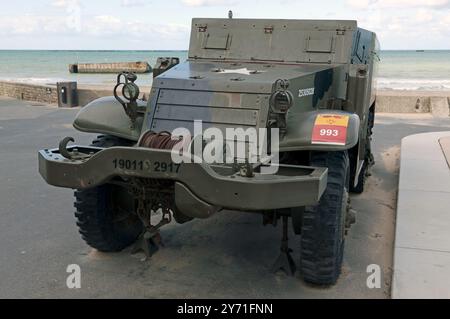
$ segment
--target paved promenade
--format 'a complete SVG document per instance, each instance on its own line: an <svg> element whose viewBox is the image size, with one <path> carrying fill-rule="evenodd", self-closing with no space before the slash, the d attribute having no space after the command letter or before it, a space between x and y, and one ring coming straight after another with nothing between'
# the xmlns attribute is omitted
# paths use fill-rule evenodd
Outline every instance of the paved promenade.
<svg viewBox="0 0 450 319"><path fill-rule="evenodd" d="M402 140L396 228L396 237L394 251L394 270L392 292L392 298L450 298L450 158L445 158L450 156L450 131L445 132L427 133L408 136Z"/></svg>

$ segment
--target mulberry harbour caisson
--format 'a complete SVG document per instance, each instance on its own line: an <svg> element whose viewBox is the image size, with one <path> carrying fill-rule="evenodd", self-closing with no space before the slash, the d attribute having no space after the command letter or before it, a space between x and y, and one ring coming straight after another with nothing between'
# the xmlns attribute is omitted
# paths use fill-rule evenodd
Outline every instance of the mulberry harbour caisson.
<svg viewBox="0 0 450 319"><path fill-rule="evenodd" d="M374 33L357 27L357 21L229 19L193 19L188 60L181 63L175 58L160 58L153 71L155 79L147 102L140 99L135 74L123 72L119 75L113 96L95 100L81 110L74 121L74 127L80 131L102 134L89 146L67 145L74 140L69 137L63 139L58 148L39 151L39 171L50 185L75 189L76 218L82 237L90 246L105 252L119 251L133 244L133 253L142 250L149 256L156 252L161 239L159 229L173 220L183 223L231 210L261 214L264 225L275 225L279 219L282 223L281 252L273 267L274 272L281 269L291 275L298 270L305 281L321 285L334 284L339 276L343 259L345 236L350 226L355 220L354 211L350 209L349 192L362 193L365 179L372 164L371 141L375 110L374 82L379 46ZM300 261L294 262L287 237L289 221L299 236L294 247L300 250ZM218 142L229 139L226 129L239 129L245 135L233 134L232 141L246 151L233 153L234 146L226 147ZM226 161L191 160L209 149L225 155ZM194 126L200 120L203 130L194 134ZM245 134L250 128L257 136L256 141ZM174 161L174 154L181 156L181 160Z"/></svg>

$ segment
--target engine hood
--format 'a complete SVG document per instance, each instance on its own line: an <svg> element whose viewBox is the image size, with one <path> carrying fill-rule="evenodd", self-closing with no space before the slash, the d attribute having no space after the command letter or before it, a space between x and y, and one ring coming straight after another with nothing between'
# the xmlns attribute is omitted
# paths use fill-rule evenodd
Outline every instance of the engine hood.
<svg viewBox="0 0 450 319"><path fill-rule="evenodd" d="M323 71L335 68L338 65L324 64L298 64L252 63L220 62L200 61L191 60L177 66L159 76L155 80L154 87L164 89L175 89L230 92L240 92L264 94L271 94L276 79L286 79L291 81L300 78L317 74Z"/></svg>

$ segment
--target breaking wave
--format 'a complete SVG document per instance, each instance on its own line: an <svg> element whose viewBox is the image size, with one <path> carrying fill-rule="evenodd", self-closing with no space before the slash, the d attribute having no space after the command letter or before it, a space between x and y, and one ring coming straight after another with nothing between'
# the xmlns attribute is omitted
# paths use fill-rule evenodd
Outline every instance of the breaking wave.
<svg viewBox="0 0 450 319"><path fill-rule="evenodd" d="M450 90L450 79L421 79L407 78L409 79L401 78L377 78L378 89L404 90L414 90L437 91L443 91Z"/></svg>

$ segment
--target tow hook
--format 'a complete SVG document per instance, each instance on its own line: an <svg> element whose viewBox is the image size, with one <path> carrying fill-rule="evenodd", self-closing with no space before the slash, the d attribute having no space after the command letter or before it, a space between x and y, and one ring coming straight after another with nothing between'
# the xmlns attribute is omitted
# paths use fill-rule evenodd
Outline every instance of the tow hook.
<svg viewBox="0 0 450 319"><path fill-rule="evenodd" d="M84 159L89 157L89 155L81 153L75 148L70 152L68 151L67 146L69 142L75 142L74 138L72 137L65 137L59 144L59 153L65 158L71 160L79 160Z"/></svg>

